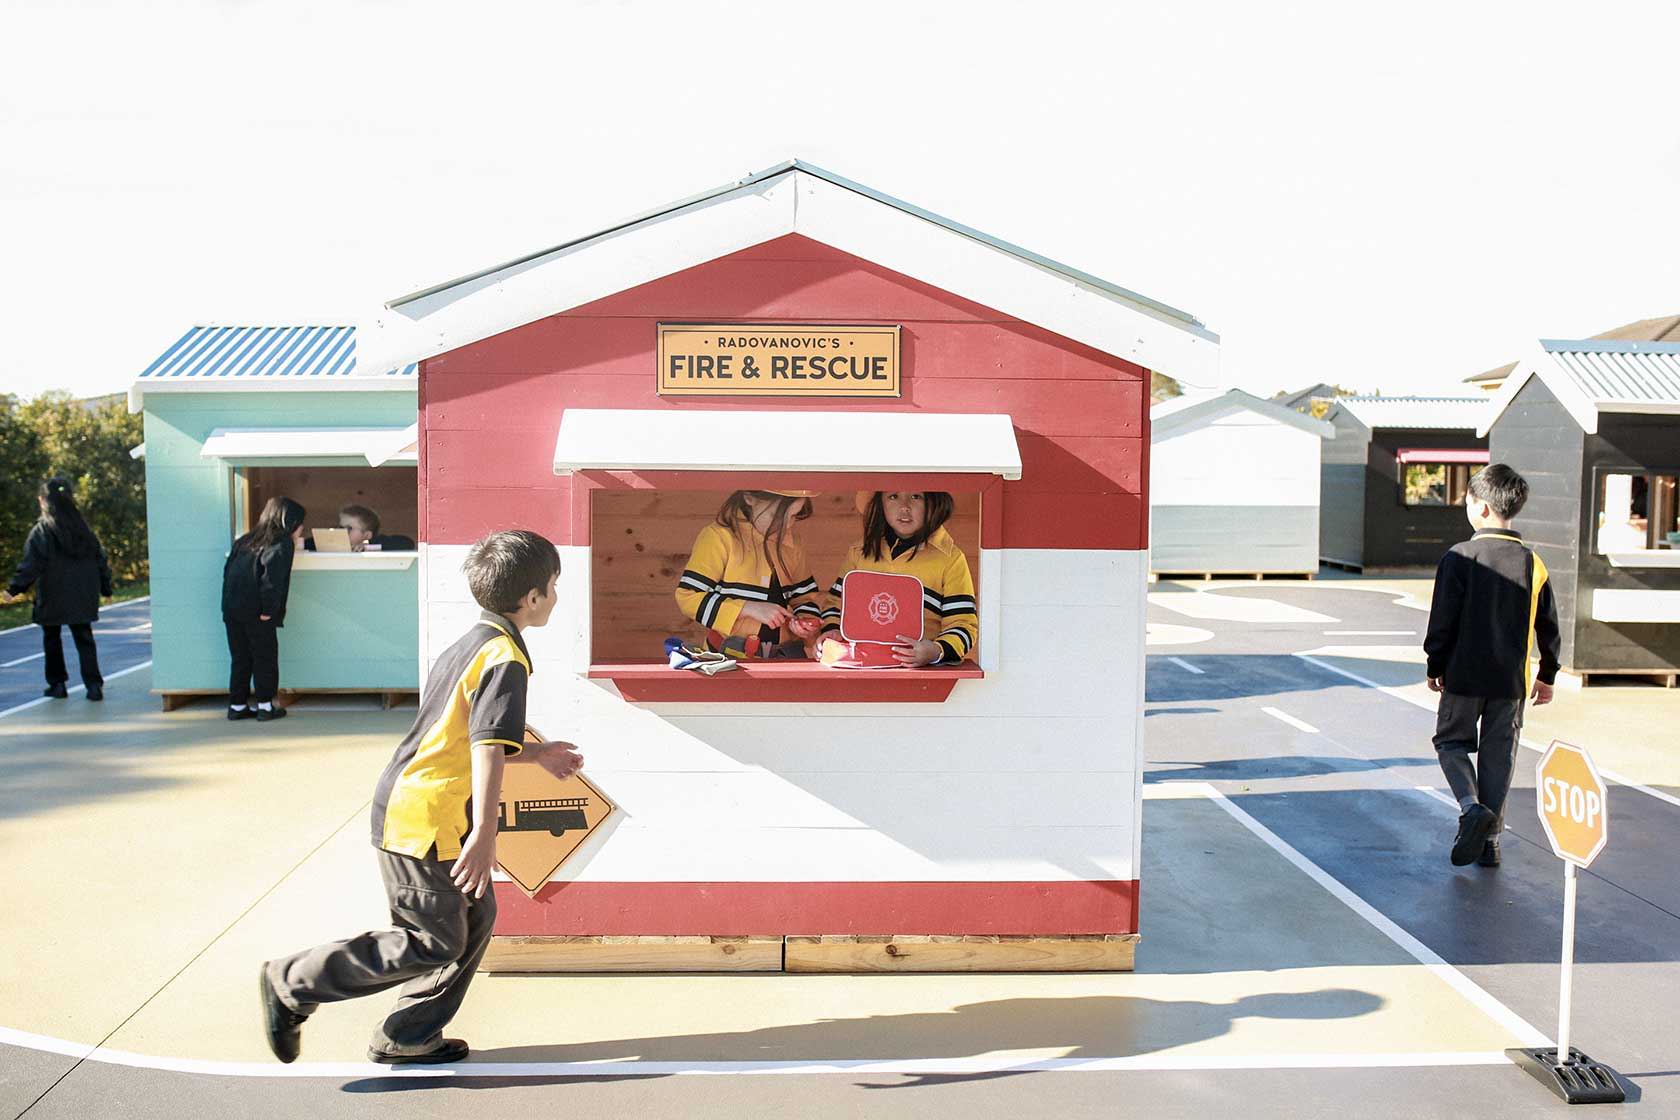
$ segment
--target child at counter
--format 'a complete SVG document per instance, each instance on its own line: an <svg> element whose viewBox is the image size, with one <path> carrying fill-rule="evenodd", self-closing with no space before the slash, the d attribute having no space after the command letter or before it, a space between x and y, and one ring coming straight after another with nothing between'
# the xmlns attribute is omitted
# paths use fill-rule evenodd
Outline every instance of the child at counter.
<svg viewBox="0 0 1680 1120"><path fill-rule="evenodd" d="M380 534L380 520L377 514L369 508L358 504L348 504L339 510L339 526L348 532L351 550L356 553L370 549L378 551L413 551L416 547L415 541L405 536Z"/></svg>
<svg viewBox="0 0 1680 1120"><path fill-rule="evenodd" d="M851 547L829 592L831 605L822 611L822 635L811 655L820 659L822 645L831 639L840 641L842 581L846 572L857 570L910 575L922 582L925 619L921 639L900 635L901 644L893 647L895 660L907 667L960 663L974 652L978 637L978 616L973 577L966 556L944 527L955 507L950 493L929 491L863 492L857 494L857 506L863 517L863 541Z"/></svg>
<svg viewBox="0 0 1680 1120"><path fill-rule="evenodd" d="M822 625L818 588L793 525L811 516L813 490L742 490L729 495L713 522L699 532L674 594L681 611L706 629L709 649L752 657L781 658L805 656L805 643L817 637Z"/></svg>
<svg viewBox="0 0 1680 1120"><path fill-rule="evenodd" d="M221 602L231 661L228 719L269 721L285 717L287 710L272 703L279 684L277 629L284 624L294 553L302 542L305 507L286 497L268 499L253 529L236 540L224 565Z"/></svg>

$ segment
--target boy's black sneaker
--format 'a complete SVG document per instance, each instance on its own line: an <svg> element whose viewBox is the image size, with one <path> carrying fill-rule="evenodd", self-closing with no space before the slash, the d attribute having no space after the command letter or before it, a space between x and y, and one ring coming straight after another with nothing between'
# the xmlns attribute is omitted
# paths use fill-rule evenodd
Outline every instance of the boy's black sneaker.
<svg viewBox="0 0 1680 1120"><path fill-rule="evenodd" d="M257 718L257 710L248 706L241 708L237 708L230 706L227 712L227 720L234 721Z"/></svg>
<svg viewBox="0 0 1680 1120"><path fill-rule="evenodd" d="M1476 804L1460 816L1459 829L1451 853L1451 863L1455 866L1466 866L1475 861L1493 829L1496 819L1495 814L1484 805Z"/></svg>
<svg viewBox="0 0 1680 1120"><path fill-rule="evenodd" d="M49 684L43 691L43 695L50 698L65 699L68 695L66 683L60 682L53 684Z"/></svg>
<svg viewBox="0 0 1680 1120"><path fill-rule="evenodd" d="M254 711L258 721L265 722L284 718L287 714L287 710L279 705L267 709L259 708Z"/></svg>
<svg viewBox="0 0 1680 1120"><path fill-rule="evenodd" d="M1486 867L1498 867L1501 862L1500 842L1497 838L1486 840L1479 856L1476 861L1479 866Z"/></svg>
<svg viewBox="0 0 1680 1120"><path fill-rule="evenodd" d="M431 1050L416 1054L393 1054L371 1048L367 1051L369 1060L380 1064L447 1064L464 1061L470 1053L470 1047L463 1039L445 1039L440 1041L439 1045Z"/></svg>
<svg viewBox="0 0 1680 1120"><path fill-rule="evenodd" d="M86 700L94 702L99 702L103 700L103 695L102 686L88 686L86 689Z"/></svg>
<svg viewBox="0 0 1680 1120"><path fill-rule="evenodd" d="M300 1029L307 1017L292 1011L279 999L268 976L266 961L259 970L260 997L266 1037L271 1050L277 1059L288 1064L296 1060L300 1052Z"/></svg>

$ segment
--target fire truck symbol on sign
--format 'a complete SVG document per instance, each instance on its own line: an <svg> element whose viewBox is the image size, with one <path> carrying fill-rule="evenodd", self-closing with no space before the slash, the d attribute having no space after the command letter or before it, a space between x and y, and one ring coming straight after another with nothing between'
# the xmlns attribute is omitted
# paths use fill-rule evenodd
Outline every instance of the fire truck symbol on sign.
<svg viewBox="0 0 1680 1120"><path fill-rule="evenodd" d="M871 619L879 625L888 625L895 621L899 613L899 607L897 602L889 593L881 592L874 595L870 600L868 606L868 612Z"/></svg>
<svg viewBox="0 0 1680 1120"><path fill-rule="evenodd" d="M612 801L580 774L559 780L538 764L507 765L497 810L497 860L501 870L528 895L534 898L558 868L585 844L614 810ZM543 742L542 735L528 728L527 742Z"/></svg>

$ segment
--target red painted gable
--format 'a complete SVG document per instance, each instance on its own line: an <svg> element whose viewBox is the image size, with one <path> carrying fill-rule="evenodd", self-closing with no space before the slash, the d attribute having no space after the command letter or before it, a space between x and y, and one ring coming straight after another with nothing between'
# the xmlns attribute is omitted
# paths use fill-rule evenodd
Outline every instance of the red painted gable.
<svg viewBox="0 0 1680 1120"><path fill-rule="evenodd" d="M1008 413L1014 420L1023 460L1023 478L1003 485L1002 547L1138 549L1146 546L1147 373L1143 368L799 235L789 235L426 360L421 367L421 515L423 539L435 544L465 544L492 529L521 525L571 544L573 485L552 472L552 455L561 414L568 407L708 410L721 408ZM655 389L656 326L660 321L901 323L903 396L895 400L659 398Z"/></svg>

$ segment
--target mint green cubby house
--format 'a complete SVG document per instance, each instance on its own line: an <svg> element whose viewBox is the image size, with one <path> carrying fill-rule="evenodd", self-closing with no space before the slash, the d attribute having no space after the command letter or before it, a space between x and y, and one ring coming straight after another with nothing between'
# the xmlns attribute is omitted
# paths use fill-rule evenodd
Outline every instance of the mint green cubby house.
<svg viewBox="0 0 1680 1120"><path fill-rule="evenodd" d="M166 698L227 692L230 662L219 602L223 565L234 538L250 526L267 497L283 493L304 503L308 529L337 526L339 506L355 502L378 512L382 531L418 539L416 473L417 381L413 367L371 377L354 372L354 327L198 327L190 331L141 375L130 392L130 409L143 410L153 637L153 690ZM279 633L281 692L416 692L419 685L419 565L417 551L326 553L297 552L285 621Z"/></svg>

